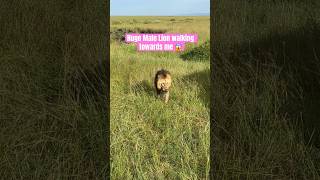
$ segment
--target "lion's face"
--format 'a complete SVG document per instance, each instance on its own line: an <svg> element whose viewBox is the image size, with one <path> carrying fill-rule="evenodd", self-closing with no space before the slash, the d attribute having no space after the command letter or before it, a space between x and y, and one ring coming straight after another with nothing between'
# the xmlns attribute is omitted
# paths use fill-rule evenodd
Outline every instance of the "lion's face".
<svg viewBox="0 0 320 180"><path fill-rule="evenodd" d="M172 79L171 81L171 76L167 75L166 77L159 77L157 84L157 88L162 91L169 91L171 85Z"/></svg>

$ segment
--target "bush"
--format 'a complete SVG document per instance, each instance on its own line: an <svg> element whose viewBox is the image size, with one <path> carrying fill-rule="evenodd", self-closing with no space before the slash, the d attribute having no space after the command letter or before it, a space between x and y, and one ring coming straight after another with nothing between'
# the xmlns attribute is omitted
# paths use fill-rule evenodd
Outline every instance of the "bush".
<svg viewBox="0 0 320 180"><path fill-rule="evenodd" d="M210 59L210 41L206 41L206 42L197 47L194 48L188 51L187 51L179 56L184 60L195 60L206 61Z"/></svg>

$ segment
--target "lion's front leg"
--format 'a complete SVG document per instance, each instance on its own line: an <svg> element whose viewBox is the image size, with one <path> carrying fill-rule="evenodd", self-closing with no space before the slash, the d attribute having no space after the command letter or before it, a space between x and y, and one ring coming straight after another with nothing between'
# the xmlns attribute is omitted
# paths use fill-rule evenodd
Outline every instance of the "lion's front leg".
<svg viewBox="0 0 320 180"><path fill-rule="evenodd" d="M165 93L164 96L165 103L167 103L169 99L169 91Z"/></svg>

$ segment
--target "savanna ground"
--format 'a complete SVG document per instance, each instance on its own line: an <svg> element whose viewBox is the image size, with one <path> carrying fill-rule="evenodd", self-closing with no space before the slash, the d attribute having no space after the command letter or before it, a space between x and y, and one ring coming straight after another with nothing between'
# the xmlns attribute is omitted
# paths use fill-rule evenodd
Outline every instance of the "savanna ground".
<svg viewBox="0 0 320 180"><path fill-rule="evenodd" d="M210 79L209 43L210 17L111 17L110 76L111 85L110 90L110 100L111 114L110 118L111 134L111 179L208 179L209 173L209 135L210 125L209 121ZM124 44L121 40L125 32L133 32L196 33L200 36L198 45L188 44L186 53L166 52L137 52L134 44ZM153 82L156 71L162 68L169 70L173 78L173 84L168 105L156 98ZM202 44L207 42L206 46Z"/></svg>
<svg viewBox="0 0 320 180"><path fill-rule="evenodd" d="M211 110L212 116L212 155L213 179L226 179L319 179L320 157L319 145L320 115L320 63L319 59L320 53L320 1L269 0L249 1L225 0L212 3L213 11L212 28L213 34L212 82L211 101L213 106Z"/></svg>

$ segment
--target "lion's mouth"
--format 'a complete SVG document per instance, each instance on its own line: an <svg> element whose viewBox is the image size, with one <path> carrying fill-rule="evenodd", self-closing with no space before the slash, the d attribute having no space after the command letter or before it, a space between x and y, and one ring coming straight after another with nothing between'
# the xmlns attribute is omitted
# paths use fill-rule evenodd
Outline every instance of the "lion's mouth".
<svg viewBox="0 0 320 180"><path fill-rule="evenodd" d="M161 91L164 92L168 92L170 90L168 89L161 88Z"/></svg>

